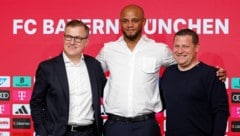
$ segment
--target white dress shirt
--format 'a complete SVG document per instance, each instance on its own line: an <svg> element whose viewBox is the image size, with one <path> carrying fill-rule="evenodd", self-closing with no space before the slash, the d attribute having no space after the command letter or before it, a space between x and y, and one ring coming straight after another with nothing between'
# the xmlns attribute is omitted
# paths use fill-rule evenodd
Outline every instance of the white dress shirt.
<svg viewBox="0 0 240 136"><path fill-rule="evenodd" d="M103 101L105 112L126 117L132 117L149 113L154 112L158 112L162 110L162 104L160 99L159 84L159 71L161 66L168 66L172 64L176 63L174 59L171 51L166 44L161 43L157 43L153 40L148 38L144 34L132 52L128 48L125 42L121 36L117 41L113 42L105 43L99 54L97 58L101 63L104 71L109 71L110 73L108 80L104 89L104 94Z"/></svg>
<svg viewBox="0 0 240 136"><path fill-rule="evenodd" d="M67 73L68 82L69 88L69 119L68 124L83 125L88 125L93 123L94 117L94 112L92 106L92 95L89 77L85 62L84 61L84 56L82 56L80 62L77 64L75 64L68 59L65 53L63 53L63 56Z"/></svg>

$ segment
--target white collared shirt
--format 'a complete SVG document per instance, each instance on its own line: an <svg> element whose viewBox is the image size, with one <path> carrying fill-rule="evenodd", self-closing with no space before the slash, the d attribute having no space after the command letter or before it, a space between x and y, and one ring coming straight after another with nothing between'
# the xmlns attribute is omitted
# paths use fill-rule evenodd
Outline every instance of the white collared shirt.
<svg viewBox="0 0 240 136"><path fill-rule="evenodd" d="M128 48L125 42L121 36L117 41L113 42L106 43L100 52L97 58L101 63L104 70L110 72L107 83L104 89L104 94L103 101L105 112L127 117L131 117L148 113L154 112L158 112L162 110L162 104L160 100L159 85L159 71L161 66L168 66L172 64L176 63L174 59L171 51L166 44L161 43L157 43L143 35L137 45L132 52Z"/></svg>
<svg viewBox="0 0 240 136"><path fill-rule="evenodd" d="M69 60L65 53L63 51L63 56L67 73L68 82L69 88L69 117L68 124L84 125L88 125L93 123L94 118L94 114L92 106L92 95L89 77L85 62L84 61L84 56L82 55L81 59L78 64L75 64Z"/></svg>

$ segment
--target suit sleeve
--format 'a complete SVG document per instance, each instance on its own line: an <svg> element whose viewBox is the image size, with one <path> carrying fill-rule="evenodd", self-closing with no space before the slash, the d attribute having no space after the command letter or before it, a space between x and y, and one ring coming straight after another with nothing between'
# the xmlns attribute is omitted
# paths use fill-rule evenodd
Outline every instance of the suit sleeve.
<svg viewBox="0 0 240 136"><path fill-rule="evenodd" d="M46 80L45 74L41 64L40 64L38 68L37 69L33 91L30 102L31 114L33 120L34 126L34 130L35 128L36 133L40 133L38 132L43 122L44 112L45 100L48 84Z"/></svg>
<svg viewBox="0 0 240 136"><path fill-rule="evenodd" d="M105 75L101 66L100 66L99 70L98 74L99 72L99 79L100 81L99 82L101 83L100 88L101 92L100 93L102 98L103 96L104 91L104 87L105 85L107 80ZM101 65L101 64L100 63L100 65Z"/></svg>

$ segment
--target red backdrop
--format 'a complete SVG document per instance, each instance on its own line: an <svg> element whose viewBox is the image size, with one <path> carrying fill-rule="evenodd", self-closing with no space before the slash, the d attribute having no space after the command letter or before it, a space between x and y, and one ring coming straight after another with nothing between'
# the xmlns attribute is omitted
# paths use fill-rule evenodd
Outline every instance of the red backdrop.
<svg viewBox="0 0 240 136"><path fill-rule="evenodd" d="M98 52L105 42L116 40L120 34L118 22L119 13L122 7L128 4L134 3L143 7L148 21L143 31L150 37L157 41L167 43L171 48L173 35L178 29L189 27L197 31L200 36L200 47L199 58L203 61L212 65L219 65L227 70L228 76L226 83L227 90L228 90L231 115L228 122L226 133L229 136L240 135L240 48L239 43L240 31L239 8L239 4L238 0L203 0L199 1L185 0L177 0L173 1L161 0L147 0L143 1L135 0L129 1L125 0L117 1L106 0L102 1L92 0L85 1L75 0L54 0L50 1L46 0L37 1L25 0L2 0L0 3L1 14L0 15L0 60L0 136L33 136L33 127L30 115L29 101L34 81L34 75L39 62L57 55L61 52L63 44L63 29L66 22L71 19L81 19L88 24L91 30L90 41L88 47L84 50L86 54L96 56ZM163 114L158 114L157 117L163 133L165 129L165 118Z"/></svg>

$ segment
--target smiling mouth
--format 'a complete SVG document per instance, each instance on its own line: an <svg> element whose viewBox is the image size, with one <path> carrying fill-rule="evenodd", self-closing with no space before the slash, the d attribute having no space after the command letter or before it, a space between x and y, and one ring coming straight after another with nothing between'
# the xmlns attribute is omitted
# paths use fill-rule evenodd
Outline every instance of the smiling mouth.
<svg viewBox="0 0 240 136"><path fill-rule="evenodd" d="M72 45L69 45L68 48L73 49L77 48L76 47Z"/></svg>

